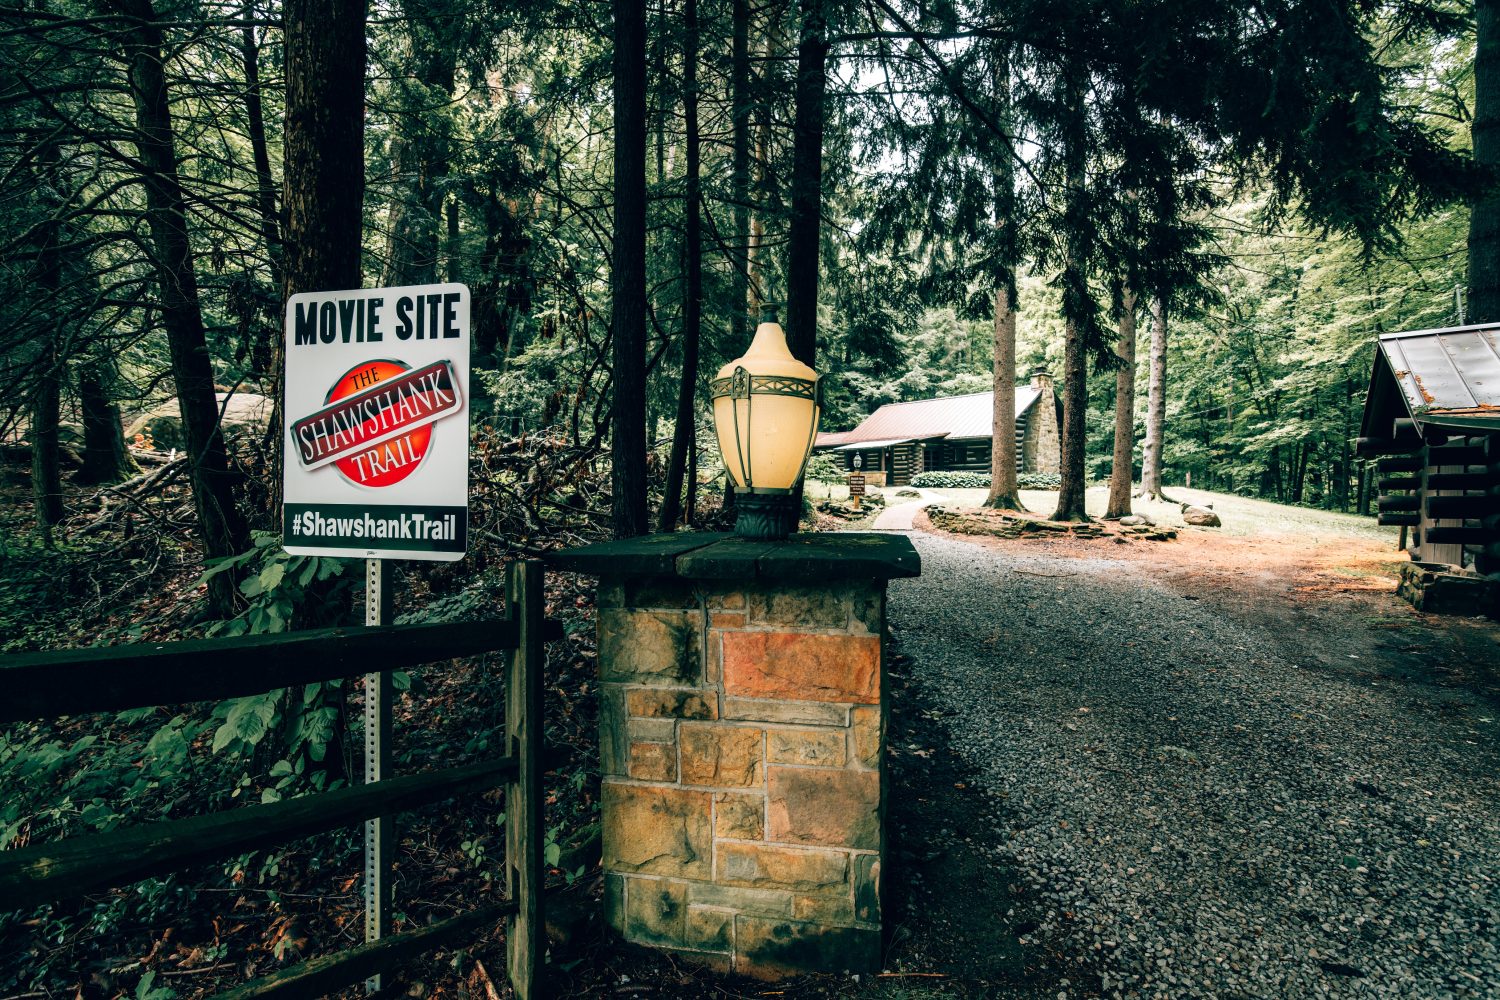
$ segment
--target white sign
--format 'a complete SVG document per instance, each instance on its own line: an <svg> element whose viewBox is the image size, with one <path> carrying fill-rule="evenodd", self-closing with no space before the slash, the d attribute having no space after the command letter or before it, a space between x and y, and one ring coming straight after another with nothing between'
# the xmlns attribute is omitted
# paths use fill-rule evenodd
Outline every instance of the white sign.
<svg viewBox="0 0 1500 1000"><path fill-rule="evenodd" d="M466 550L469 440L470 293L461 283L432 285L298 294L288 301L285 320L285 358L283 544L290 554L454 561Z"/></svg>

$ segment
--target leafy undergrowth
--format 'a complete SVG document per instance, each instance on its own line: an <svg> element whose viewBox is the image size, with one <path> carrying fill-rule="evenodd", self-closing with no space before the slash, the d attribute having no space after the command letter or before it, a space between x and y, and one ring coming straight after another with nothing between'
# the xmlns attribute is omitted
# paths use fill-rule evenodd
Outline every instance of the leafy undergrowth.
<svg viewBox="0 0 1500 1000"><path fill-rule="evenodd" d="M0 996L138 997L149 1000L202 996L306 957L350 946L362 939L360 830L351 828L54 905L0 913ZM14 848L335 788L357 775L363 707L360 684L334 682L210 704L168 706L13 725L0 730L0 848ZM259 632L352 620L360 574L354 562L284 556L272 536L258 536L256 549L217 569L238 578L243 604L228 622L208 622L201 612L203 566L192 542L189 498L180 484L163 475L145 492L69 488L68 519L45 545L18 511L26 510L25 487L12 477L0 504L11 516L0 528L0 629L6 651ZM398 621L480 620L502 614L506 561L598 536L608 484L562 442L476 436L470 552L462 564L405 564L398 570ZM550 646L546 678L547 818L552 879L564 887L585 875L587 851L568 850L569 840L595 823L598 799L592 594L578 579L549 577L547 614L562 621L568 637ZM419 926L503 897L503 794L497 790L402 816L396 866L396 930ZM503 753L504 672L500 654L427 665L397 676L393 755L399 772L462 764ZM465 952L444 953L415 968L423 993L458 996L482 963L504 981L503 945L494 935Z"/></svg>

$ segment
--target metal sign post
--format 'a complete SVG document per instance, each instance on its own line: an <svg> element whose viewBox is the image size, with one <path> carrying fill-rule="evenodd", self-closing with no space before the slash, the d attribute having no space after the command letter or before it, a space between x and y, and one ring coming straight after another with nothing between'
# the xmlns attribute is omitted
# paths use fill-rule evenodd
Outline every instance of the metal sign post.
<svg viewBox="0 0 1500 1000"><path fill-rule="evenodd" d="M371 818L365 822L364 845L365 941L373 942L389 934L392 901L391 862L395 839L392 816ZM366 674L364 680L364 782L368 784L388 778L390 774L390 744L392 709L392 688L389 672ZM370 627L389 625L393 620L389 574L385 574L382 559L366 559L365 626ZM381 989L382 977L376 974L365 981L367 993L375 993Z"/></svg>

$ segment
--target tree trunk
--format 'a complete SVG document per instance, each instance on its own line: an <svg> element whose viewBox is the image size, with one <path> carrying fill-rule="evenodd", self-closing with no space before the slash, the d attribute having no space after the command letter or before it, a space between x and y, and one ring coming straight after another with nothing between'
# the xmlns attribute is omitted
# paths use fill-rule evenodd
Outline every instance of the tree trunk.
<svg viewBox="0 0 1500 1000"><path fill-rule="evenodd" d="M1115 519L1131 515L1131 491L1133 480L1136 326L1136 294L1127 286L1122 292L1119 320L1119 337L1117 353L1121 363L1117 373L1114 439L1109 496L1105 518Z"/></svg>
<svg viewBox="0 0 1500 1000"><path fill-rule="evenodd" d="M113 379L113 367L107 360L97 359L81 367L78 374L78 390L84 437L83 465L76 477L79 482L93 484L116 482L125 477L134 466L126 448L119 405L114 402L110 389Z"/></svg>
<svg viewBox="0 0 1500 1000"><path fill-rule="evenodd" d="M676 418L664 497L660 514L659 531L673 532L682 510L680 501L689 452L696 447L695 408L698 367L702 290L700 192L700 147L698 113L697 70L699 39L697 0L685 0L683 17L685 37L683 83L686 142L685 219L686 294L683 309L682 364Z"/></svg>
<svg viewBox="0 0 1500 1000"><path fill-rule="evenodd" d="M766 247L766 216L780 201L770 163L772 124L776 114L766 77L783 58L785 42L782 22L779 15L783 7L768 3L761 8L764 12L764 58L759 100L755 105L756 116L754 162L755 210L751 215L747 256L747 266L751 311L758 316L761 305L772 297L771 274Z"/></svg>
<svg viewBox="0 0 1500 1000"><path fill-rule="evenodd" d="M740 350L749 341L749 260L750 218L749 205L750 161L749 138L752 103L750 99L749 23L748 0L732 0L731 114L732 128L731 200L733 204L734 233L730 262L731 311L730 316L730 344L734 350Z"/></svg>
<svg viewBox="0 0 1500 1000"><path fill-rule="evenodd" d="M52 529L64 516L60 467L61 375L62 365L57 346L62 330L53 328L39 341L30 411L31 474L34 513L39 533L47 546L52 544ZM41 204L48 214L37 228L38 239L35 276L36 288L49 303L55 303L62 287L62 263L60 249L64 207L59 176L60 151L57 142L48 139L41 143L34 168Z"/></svg>
<svg viewBox="0 0 1500 1000"><path fill-rule="evenodd" d="M1474 115L1471 130L1474 161L1480 166L1500 171L1500 0L1475 0L1476 34ZM1500 321L1500 188L1496 188L1477 199L1472 206L1468 239L1469 263L1468 277L1469 293L1466 321L1471 324Z"/></svg>
<svg viewBox="0 0 1500 1000"><path fill-rule="evenodd" d="M1165 302L1161 296L1155 296L1151 304L1152 324L1149 362L1148 397L1141 486L1137 496L1143 499L1163 501L1168 500L1162 493L1163 448L1165 416L1166 360L1168 337L1167 316Z"/></svg>
<svg viewBox="0 0 1500 1000"><path fill-rule="evenodd" d="M421 0L405 0L400 4L411 46L408 66L419 87L402 86L398 107L400 111L392 141L395 186L388 214L387 255L381 281L386 287L438 282L445 187L451 155L451 118L428 110L440 95L447 100L453 93L457 76L458 49L465 24L463 8Z"/></svg>
<svg viewBox="0 0 1500 1000"><path fill-rule="evenodd" d="M236 507L231 472L221 431L212 367L203 325L174 140L163 58L163 38L150 0L114 0L113 9L126 17L124 36L137 129L134 139L145 189L147 222L153 246L160 296L161 317L167 336L205 558L223 558L248 548L247 526ZM234 612L234 582L224 573L211 579L208 592L214 613L224 618Z"/></svg>
<svg viewBox="0 0 1500 1000"><path fill-rule="evenodd" d="M1086 125L1084 104L1086 79L1074 56L1069 59L1074 64L1067 67L1066 95L1068 119L1064 135L1066 186L1063 224L1065 245L1062 286L1065 327L1063 422L1061 432L1061 477L1058 505L1051 519L1057 521L1087 521L1086 501L1087 327L1091 313L1087 273L1086 222Z"/></svg>
<svg viewBox="0 0 1500 1000"><path fill-rule="evenodd" d="M613 526L617 539L647 533L645 340L646 336L646 181L645 6L630 0L614 0L614 170L615 204L612 281L613 378L612 434Z"/></svg>
<svg viewBox="0 0 1500 1000"><path fill-rule="evenodd" d="M821 221L821 159L824 134L827 42L823 0L801 0L802 22L798 51L793 132L793 164L791 177L786 321L788 345L795 358L815 368Z"/></svg>
<svg viewBox="0 0 1500 1000"><path fill-rule="evenodd" d="M51 529L64 517L60 464L60 360L57 355L55 341L50 338L43 343L32 400L30 429L32 489L35 515L39 532L46 543L51 544Z"/></svg>
<svg viewBox="0 0 1500 1000"><path fill-rule="evenodd" d="M793 124L793 159L790 200L786 325L789 352L809 367L816 367L818 294L821 239L822 151L824 135L827 45L824 0L802 0L802 21L798 51ZM793 502L797 511L802 509L803 481L799 478L794 488Z"/></svg>
<svg viewBox="0 0 1500 1000"><path fill-rule="evenodd" d="M279 294L282 288L283 249L264 117L259 70L259 49L254 27L247 23L242 30L241 56L245 80L245 100L247 127L256 179L256 203L262 234L266 247L271 287ZM255 338L248 347L252 371L264 378L274 377L275 342L280 339L280 325L273 323L252 324L251 329L260 331L262 336ZM247 22L254 18L253 3L247 0L242 13Z"/></svg>
<svg viewBox="0 0 1500 1000"><path fill-rule="evenodd" d="M284 133L284 202L287 218L283 298L304 292L361 288L362 215L364 195L364 93L366 54L366 0L289 0L284 4L286 101ZM272 513L280 521L282 448L273 447ZM282 385L277 379L273 434L281 435ZM284 341L276 338L275 370L279 373L284 365Z"/></svg>
<svg viewBox="0 0 1500 1000"><path fill-rule="evenodd" d="M1015 211L1013 151L1008 140L996 138L993 169L995 223L999 245L999 258L995 276L992 361L993 381L991 486L984 505L991 508L1023 510L1018 491L1015 406L1016 297L1017 293L1015 269L1018 256ZM993 72L998 120L1007 127L1011 122L1009 47L1002 43L996 46Z"/></svg>

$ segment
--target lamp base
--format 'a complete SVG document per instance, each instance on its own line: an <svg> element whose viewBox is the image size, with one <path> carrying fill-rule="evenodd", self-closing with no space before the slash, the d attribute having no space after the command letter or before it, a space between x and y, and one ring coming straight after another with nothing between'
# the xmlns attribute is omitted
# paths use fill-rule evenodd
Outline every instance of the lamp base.
<svg viewBox="0 0 1500 1000"><path fill-rule="evenodd" d="M783 540L797 528L798 519L793 494L737 493L735 499L737 514L734 532L737 536L765 540Z"/></svg>

